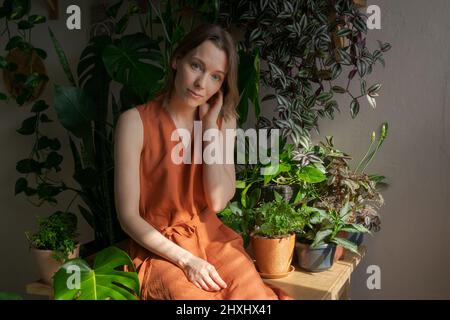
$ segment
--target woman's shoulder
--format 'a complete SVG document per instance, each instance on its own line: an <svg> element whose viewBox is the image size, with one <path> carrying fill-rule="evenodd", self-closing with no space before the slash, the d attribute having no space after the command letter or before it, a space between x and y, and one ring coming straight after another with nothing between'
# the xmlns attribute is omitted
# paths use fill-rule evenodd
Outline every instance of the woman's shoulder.
<svg viewBox="0 0 450 320"><path fill-rule="evenodd" d="M121 134L125 134L128 136L136 136L136 137L141 135L143 131L143 124L141 118L140 112L139 112L137 107L133 107L123 112L119 117L116 124L116 132Z"/></svg>

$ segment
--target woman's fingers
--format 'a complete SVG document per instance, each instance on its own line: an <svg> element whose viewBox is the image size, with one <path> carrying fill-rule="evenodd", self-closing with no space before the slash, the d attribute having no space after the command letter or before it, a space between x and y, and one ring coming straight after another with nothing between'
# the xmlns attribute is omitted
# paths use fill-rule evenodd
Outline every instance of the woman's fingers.
<svg viewBox="0 0 450 320"><path fill-rule="evenodd" d="M201 288L207 291L209 291L210 290L206 283L205 283L203 279L199 279L198 282L200 284Z"/></svg>
<svg viewBox="0 0 450 320"><path fill-rule="evenodd" d="M227 287L227 285L223 280L215 269L210 272L211 279L212 278L220 287L225 288Z"/></svg>
<svg viewBox="0 0 450 320"><path fill-rule="evenodd" d="M208 276L204 278L205 283L207 284L210 290L219 291L221 289L214 281L210 276Z"/></svg>

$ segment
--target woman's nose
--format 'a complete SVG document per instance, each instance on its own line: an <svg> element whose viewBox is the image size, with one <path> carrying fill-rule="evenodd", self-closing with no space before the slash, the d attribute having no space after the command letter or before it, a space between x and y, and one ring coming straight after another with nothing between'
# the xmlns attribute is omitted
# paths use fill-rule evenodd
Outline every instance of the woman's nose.
<svg viewBox="0 0 450 320"><path fill-rule="evenodd" d="M202 76L199 76L196 80L194 84L196 88L200 89L204 89L205 85L206 78L203 74Z"/></svg>

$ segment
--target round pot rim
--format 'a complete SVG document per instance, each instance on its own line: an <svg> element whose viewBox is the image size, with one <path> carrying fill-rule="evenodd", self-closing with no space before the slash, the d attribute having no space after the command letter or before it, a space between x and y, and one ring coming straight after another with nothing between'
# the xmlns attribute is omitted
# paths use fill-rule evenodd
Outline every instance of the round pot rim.
<svg viewBox="0 0 450 320"><path fill-rule="evenodd" d="M256 238L260 238L270 240L275 240L289 238L296 235L294 233L286 235L273 238L257 234L250 233L250 237Z"/></svg>
<svg viewBox="0 0 450 320"><path fill-rule="evenodd" d="M36 246L31 245L31 249L33 250L47 252L53 252L56 250L50 249L41 249L34 247ZM81 244L82 243L78 242L75 244L75 248L74 250L76 250L76 249L78 249L76 248L81 246Z"/></svg>
<svg viewBox="0 0 450 320"><path fill-rule="evenodd" d="M308 248L313 250L322 249L328 249L326 248L336 246L336 244L331 242L322 244L323 245L318 246L314 248L311 248L311 244L304 243L297 241L296 240L295 247L308 247Z"/></svg>

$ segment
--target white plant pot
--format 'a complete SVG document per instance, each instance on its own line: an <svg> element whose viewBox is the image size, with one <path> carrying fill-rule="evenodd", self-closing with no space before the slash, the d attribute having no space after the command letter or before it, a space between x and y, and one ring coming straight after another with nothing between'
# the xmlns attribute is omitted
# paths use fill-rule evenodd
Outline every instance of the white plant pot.
<svg viewBox="0 0 450 320"><path fill-rule="evenodd" d="M52 277L59 269L63 265L63 261L59 261L55 260L52 256L53 252L52 250L44 250L32 248L32 253L35 259L40 277L43 282L49 285L53 285L53 281ZM72 259L78 257L79 255L80 244L77 245L73 252L69 254L69 258Z"/></svg>

